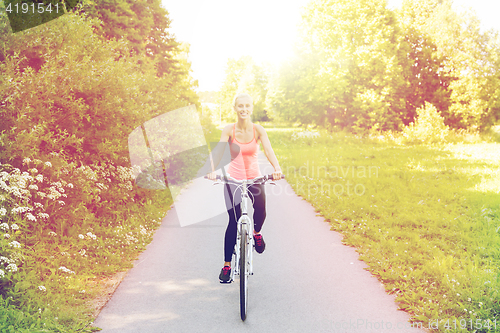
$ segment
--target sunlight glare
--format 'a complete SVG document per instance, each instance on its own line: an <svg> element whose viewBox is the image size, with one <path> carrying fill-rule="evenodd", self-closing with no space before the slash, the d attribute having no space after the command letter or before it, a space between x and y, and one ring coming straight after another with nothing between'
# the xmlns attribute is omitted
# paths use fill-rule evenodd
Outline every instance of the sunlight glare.
<svg viewBox="0 0 500 333"><path fill-rule="evenodd" d="M200 90L210 90L219 88L224 78L224 69L229 58L239 58L245 55L250 55L259 63L267 62L277 65L291 55L297 31L296 27L300 20L300 8L307 4L308 0L270 1L258 0L251 2L222 0L210 2L195 0L181 2L170 0L163 0L163 5L170 13L172 31L179 41L185 41L191 44L190 55L194 77L199 80Z"/></svg>

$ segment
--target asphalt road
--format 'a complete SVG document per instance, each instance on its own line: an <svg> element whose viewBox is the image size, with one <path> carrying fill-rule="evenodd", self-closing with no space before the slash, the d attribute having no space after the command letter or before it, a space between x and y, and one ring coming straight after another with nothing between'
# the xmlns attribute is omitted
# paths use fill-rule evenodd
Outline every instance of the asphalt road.
<svg viewBox="0 0 500 333"><path fill-rule="evenodd" d="M242 323L239 313L239 287L238 280L231 284L219 284L218 277L223 261L223 240L227 219L227 213L218 214L223 206L222 186L212 186L208 180L201 179L192 183L178 198L178 202L164 219L152 242L140 256L93 324L101 328L103 333L176 332L358 332L425 332L419 329L409 327L409 315L398 310L393 297L385 292L382 284L365 269L366 265L359 260L354 248L342 245L340 235L330 230L329 226L306 201L295 195L287 181L279 181L277 186L266 186L267 200L267 217L262 231L267 247L263 254L254 253L254 275L249 278L249 298L247 319ZM196 216L186 223L186 212L213 217L195 224ZM269 164L262 163L261 170L267 174L271 171Z"/></svg>

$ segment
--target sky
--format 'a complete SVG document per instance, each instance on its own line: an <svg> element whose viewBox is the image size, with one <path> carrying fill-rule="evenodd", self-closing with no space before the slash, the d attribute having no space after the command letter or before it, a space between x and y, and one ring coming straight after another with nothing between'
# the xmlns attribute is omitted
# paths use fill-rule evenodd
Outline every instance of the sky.
<svg viewBox="0 0 500 333"><path fill-rule="evenodd" d="M215 91L219 89L224 79L227 61L231 58L237 59L245 55L250 55L258 62L267 62L277 65L292 54L293 45L297 32L297 25L300 21L301 8L307 4L310 0L255 0L251 1L231 0L162 0L163 7L167 9L172 22L170 32L174 34L178 41L190 43L190 53L189 58L192 64L193 76L199 83L199 91ZM470 7L476 11L484 29L493 28L500 32L500 21L497 16L500 11L500 0L454 0L454 5L458 11ZM394 8L399 7L403 0L388 0L388 6Z"/></svg>

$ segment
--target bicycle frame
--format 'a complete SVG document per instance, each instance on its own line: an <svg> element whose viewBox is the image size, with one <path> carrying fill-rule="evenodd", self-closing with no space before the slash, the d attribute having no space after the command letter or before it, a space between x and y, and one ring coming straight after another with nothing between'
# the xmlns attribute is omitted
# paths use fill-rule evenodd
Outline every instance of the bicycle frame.
<svg viewBox="0 0 500 333"><path fill-rule="evenodd" d="M243 228L246 228L248 237L246 241L247 243L247 256L249 263L249 274L253 276L253 250L252 252L254 246L253 241L253 236L254 228L252 220L248 216L248 198L249 200L247 184L248 185L252 182L246 181L241 181L241 215L237 222L238 233L234 252L235 253L234 260L233 269L231 273L231 280L234 280L234 276L237 275L239 276L241 271L240 262L240 254L239 250L241 246Z"/></svg>

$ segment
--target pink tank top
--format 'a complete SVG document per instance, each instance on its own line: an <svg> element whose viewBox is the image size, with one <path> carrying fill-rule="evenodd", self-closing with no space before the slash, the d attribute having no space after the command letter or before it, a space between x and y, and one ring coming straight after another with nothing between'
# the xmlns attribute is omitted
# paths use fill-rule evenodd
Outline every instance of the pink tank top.
<svg viewBox="0 0 500 333"><path fill-rule="evenodd" d="M259 147L255 135L255 127L253 124L253 139L247 143L241 143L236 140L235 133L235 123L233 129L233 135L230 143L231 161L228 170L229 175L237 180L252 179L261 176L260 170L258 164L258 153Z"/></svg>

